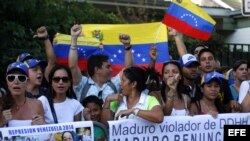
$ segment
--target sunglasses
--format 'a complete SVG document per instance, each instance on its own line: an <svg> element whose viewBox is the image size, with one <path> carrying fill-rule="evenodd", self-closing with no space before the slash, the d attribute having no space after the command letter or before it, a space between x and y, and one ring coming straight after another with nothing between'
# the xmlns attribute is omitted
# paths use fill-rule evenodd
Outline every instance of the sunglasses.
<svg viewBox="0 0 250 141"><path fill-rule="evenodd" d="M25 75L18 75L10 74L9 76L8 74L6 78L8 82L13 82L14 80L18 80L20 82L25 82L27 80L27 76Z"/></svg>
<svg viewBox="0 0 250 141"><path fill-rule="evenodd" d="M69 80L69 77L63 76L65 77L54 77L52 78L53 82L58 83L60 82L61 79L63 83L65 83L69 82L70 78Z"/></svg>

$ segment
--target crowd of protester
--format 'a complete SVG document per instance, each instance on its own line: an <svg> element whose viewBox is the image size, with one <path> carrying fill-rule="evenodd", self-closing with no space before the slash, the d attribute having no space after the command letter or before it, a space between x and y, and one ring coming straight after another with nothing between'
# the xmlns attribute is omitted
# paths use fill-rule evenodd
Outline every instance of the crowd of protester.
<svg viewBox="0 0 250 141"><path fill-rule="evenodd" d="M163 65L161 73L155 71L155 64L157 60L157 52L156 45L152 45L149 54L151 60L147 67L139 67L133 65L132 48L130 36L126 34L120 34L118 38L124 46L125 56L125 67L115 76L111 77L112 68L108 56L102 53L98 53L90 56L88 60L87 69L88 75L83 75L78 65L78 48L77 41L83 31L81 25L74 25L71 29L71 45L69 51L68 66L64 65L56 64L56 58L45 27L38 28L34 38L39 38L44 40L45 51L47 56L47 63L39 60L29 53L23 53L18 56L16 61L10 64L6 69L6 80L7 88L1 88L0 95L0 122L2 127L25 126L80 121L85 121L89 120L101 123L108 127L107 121L112 120L120 120L128 118L143 119L156 123L161 123L165 116L177 116L182 115L189 116L205 114L209 114L215 118L219 113L250 112L250 65L248 60L236 60L232 68L225 71L221 69L213 51L207 46L201 45L197 45L194 53L188 53L180 33L173 29L169 28L169 35L175 39L177 49L180 56L179 60L167 60ZM64 133L65 137L70 133Z"/></svg>

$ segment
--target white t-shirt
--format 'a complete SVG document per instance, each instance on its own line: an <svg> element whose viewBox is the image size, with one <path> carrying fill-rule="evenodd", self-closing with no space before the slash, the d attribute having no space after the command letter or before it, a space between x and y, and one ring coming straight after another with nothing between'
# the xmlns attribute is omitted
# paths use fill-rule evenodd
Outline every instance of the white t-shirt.
<svg viewBox="0 0 250 141"><path fill-rule="evenodd" d="M82 112L83 108L83 107L80 102L74 99L66 98L67 99L63 102L59 103L54 103L54 107L56 114L58 122L59 123L69 122L73 122L74 120L74 116ZM43 104L47 106L43 107L47 109L44 109L45 113L45 123L48 124L53 124L54 122L53 116L50 108L49 103L46 97L44 96L42 96L38 98Z"/></svg>
<svg viewBox="0 0 250 141"><path fill-rule="evenodd" d="M240 86L239 91L239 97L238 102L241 104L243 101L248 92L250 83L250 80L246 80L248 81L243 81Z"/></svg>
<svg viewBox="0 0 250 141"><path fill-rule="evenodd" d="M8 127L12 127L23 126L31 126L32 120L9 120L8 123Z"/></svg>
<svg viewBox="0 0 250 141"><path fill-rule="evenodd" d="M80 100L82 93L83 89L86 84L91 85L85 97L92 95L94 95L98 96L98 94L101 90L102 92L102 98L104 102L106 98L106 97L110 95L115 93L113 89L106 83L101 86L103 87L99 87L99 85L94 82L92 78L84 76L82 76L81 81L80 80L79 84L73 86L73 89L76 95L78 101L80 101ZM117 75L111 78L111 82L115 85L117 91L119 91L120 87L120 73L117 74Z"/></svg>

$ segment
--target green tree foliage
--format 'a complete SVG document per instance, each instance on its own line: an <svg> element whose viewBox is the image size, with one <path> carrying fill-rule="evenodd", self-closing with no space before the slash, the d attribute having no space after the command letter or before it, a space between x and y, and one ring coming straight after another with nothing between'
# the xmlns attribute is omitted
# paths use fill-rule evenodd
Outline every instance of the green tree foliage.
<svg viewBox="0 0 250 141"><path fill-rule="evenodd" d="M19 54L24 52L28 52L40 59L44 59L45 56L43 47L42 42L33 38L34 33L37 28L43 25L47 26L51 39L52 39L56 32L59 32L69 34L70 28L73 24L77 23L81 24L88 23L119 23L119 19L113 14L107 13L95 8L91 5L86 3L69 2L62 0L0 0L0 48L1 52L0 59L2 67L0 69L1 79L3 82L6 68L9 63L14 62Z"/></svg>

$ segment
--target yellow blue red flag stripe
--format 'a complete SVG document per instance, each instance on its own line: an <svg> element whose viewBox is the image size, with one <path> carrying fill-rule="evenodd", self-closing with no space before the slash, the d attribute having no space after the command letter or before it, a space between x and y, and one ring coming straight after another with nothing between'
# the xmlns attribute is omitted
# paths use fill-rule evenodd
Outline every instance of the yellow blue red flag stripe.
<svg viewBox="0 0 250 141"><path fill-rule="evenodd" d="M166 25L176 29L177 30L189 36L199 39L207 41L210 37L211 33L214 29L215 21L204 11L199 7L193 3L189 0L183 0L180 2L175 1L177 0L173 0L168 8L164 17L163 23L167 24Z"/></svg>
<svg viewBox="0 0 250 141"><path fill-rule="evenodd" d="M168 41L167 34L166 26L160 22L155 23L137 24L82 24L83 30L83 35L85 36L80 38L86 38L90 39L94 38L98 39L98 43L93 45L85 44L79 44L78 51L79 61L83 63L79 63L81 69L86 71L86 61L89 56L93 54L101 53L105 54L109 56L113 71L113 75L117 74L124 66L124 55L125 51L123 46L119 39L119 33L129 34L131 38L132 50L134 60L134 64L137 65L147 66L150 62L149 54L149 50L152 44L156 44L158 51L158 58L156 64L156 68L160 73L162 64L169 59ZM68 54L70 43L70 35L67 40L59 41L63 39L58 39L57 43L54 46L57 58L57 62L62 63L67 63ZM102 44L102 48L99 47L100 44Z"/></svg>

